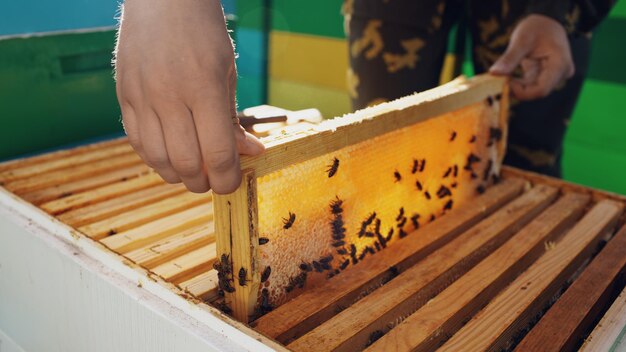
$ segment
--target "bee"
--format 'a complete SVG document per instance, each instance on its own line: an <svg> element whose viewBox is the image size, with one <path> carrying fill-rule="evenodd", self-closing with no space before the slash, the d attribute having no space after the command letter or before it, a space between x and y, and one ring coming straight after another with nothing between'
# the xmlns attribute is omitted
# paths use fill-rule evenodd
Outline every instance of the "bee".
<svg viewBox="0 0 626 352"><path fill-rule="evenodd" d="M453 167L453 177L455 177L455 179L458 175L458 166L455 164Z"/></svg>
<svg viewBox="0 0 626 352"><path fill-rule="evenodd" d="M283 227L284 229L288 229L292 227L296 219L296 215L290 212L289 213L289 217L288 219L284 218L282 219L283 221Z"/></svg>
<svg viewBox="0 0 626 352"><path fill-rule="evenodd" d="M412 218L410 218L415 229L419 228L419 221L420 215L416 213L415 214L410 217Z"/></svg>
<svg viewBox="0 0 626 352"><path fill-rule="evenodd" d="M315 271L319 272L323 272L325 270L322 265L322 264L316 261L313 261L312 264Z"/></svg>
<svg viewBox="0 0 626 352"><path fill-rule="evenodd" d="M364 250L359 256L358 258L361 262L364 259L367 254L368 253Z"/></svg>
<svg viewBox="0 0 626 352"><path fill-rule="evenodd" d="M467 161L465 167L464 165L464 169L468 171L472 171L473 169L473 164L481 161L481 158L472 153L470 153L467 158Z"/></svg>
<svg viewBox="0 0 626 352"><path fill-rule="evenodd" d="M454 141L455 140L457 136L457 132L455 131L453 131L450 138L450 142Z"/></svg>
<svg viewBox="0 0 626 352"><path fill-rule="evenodd" d="M395 181L396 183L401 181L402 177L399 171L397 170L394 171L394 175Z"/></svg>
<svg viewBox="0 0 626 352"><path fill-rule="evenodd" d="M399 234L399 238L403 238L407 236L407 233L401 228L400 227L398 234Z"/></svg>
<svg viewBox="0 0 626 352"><path fill-rule="evenodd" d="M422 159L419 172L423 172L425 168L426 163L426 159Z"/></svg>
<svg viewBox="0 0 626 352"><path fill-rule="evenodd" d="M328 178L333 177L336 173L338 169L340 161L336 157L333 159L333 163L330 165L328 165L328 167L326 171L328 174Z"/></svg>
<svg viewBox="0 0 626 352"><path fill-rule="evenodd" d="M297 286L299 288L303 288L305 284L307 277L307 273L305 272L303 272L298 275L297 275L293 281L296 287Z"/></svg>
<svg viewBox="0 0 626 352"><path fill-rule="evenodd" d="M265 314L273 310L273 306L270 304L269 299L269 292L267 289L263 289L261 293L261 302L259 308L261 312L261 315Z"/></svg>
<svg viewBox="0 0 626 352"><path fill-rule="evenodd" d="M228 315L232 314L232 309L223 301L221 301L216 303L216 307L223 313Z"/></svg>
<svg viewBox="0 0 626 352"><path fill-rule="evenodd" d="M235 292L235 288L231 286L229 280L224 279L220 279L218 284L220 289L221 289L226 292L231 293Z"/></svg>
<svg viewBox="0 0 626 352"><path fill-rule="evenodd" d="M364 237L368 237L370 238L375 237L375 234L373 232L367 231L366 231L364 235L366 236Z"/></svg>
<svg viewBox="0 0 626 352"><path fill-rule="evenodd" d="M333 259L333 255L332 254L325 257L320 258L319 261L322 263L328 263L332 261Z"/></svg>
<svg viewBox="0 0 626 352"><path fill-rule="evenodd" d="M423 189L423 187L420 181L416 181L416 187L418 191L422 191Z"/></svg>
<svg viewBox="0 0 626 352"><path fill-rule="evenodd" d="M368 347L375 343L378 340L384 335L384 332L381 330L375 330L370 334L366 345L364 346L367 347Z"/></svg>
<svg viewBox="0 0 626 352"><path fill-rule="evenodd" d="M328 263L320 262L320 264L322 267L322 269L327 270L331 270L332 268L330 264Z"/></svg>
<svg viewBox="0 0 626 352"><path fill-rule="evenodd" d="M502 131L501 129L496 127L493 127L489 129L489 136L490 140L498 142L502 139Z"/></svg>
<svg viewBox="0 0 626 352"><path fill-rule="evenodd" d="M437 192L437 195L439 199L442 199L448 196L451 196L452 194L450 190L450 189L443 185L442 184Z"/></svg>
<svg viewBox="0 0 626 352"><path fill-rule="evenodd" d="M302 262L299 266L299 268L303 271L307 272L311 272L313 269L309 263Z"/></svg>
<svg viewBox="0 0 626 352"><path fill-rule="evenodd" d="M370 253L371 254L375 254L375 252L374 248L370 246L366 246L364 250L364 252Z"/></svg>
<svg viewBox="0 0 626 352"><path fill-rule="evenodd" d="M503 94L499 93L495 95L495 99L496 101L500 101L502 97L502 95Z"/></svg>
<svg viewBox="0 0 626 352"><path fill-rule="evenodd" d="M331 272L327 274L327 279L330 279L336 275L334 272Z"/></svg>
<svg viewBox="0 0 626 352"><path fill-rule="evenodd" d="M375 228L375 234L380 234L381 221L380 219L376 219Z"/></svg>
<svg viewBox="0 0 626 352"><path fill-rule="evenodd" d="M247 271L246 269L242 267L239 271L238 273L239 285L242 286L246 286L247 278Z"/></svg>
<svg viewBox="0 0 626 352"><path fill-rule="evenodd" d="M413 163L411 171L412 174L414 174L418 171L419 167L419 161L417 159L413 159Z"/></svg>
<svg viewBox="0 0 626 352"><path fill-rule="evenodd" d="M356 246L353 244L351 244L350 249L350 256L352 260L353 265L357 264L358 262L358 260L356 256L357 250L356 251Z"/></svg>
<svg viewBox="0 0 626 352"><path fill-rule="evenodd" d="M443 208L444 211L449 210L451 210L453 206L453 200L451 199L447 201Z"/></svg>
<svg viewBox="0 0 626 352"><path fill-rule="evenodd" d="M404 227L405 223L406 225L407 218L403 216L399 222L398 222L397 226L400 228Z"/></svg>
<svg viewBox="0 0 626 352"><path fill-rule="evenodd" d="M424 191L424 195L428 201L429 200L431 199L431 196L429 192L427 190L425 193Z"/></svg>
<svg viewBox="0 0 626 352"><path fill-rule="evenodd" d="M488 106L491 106L489 107L493 106L494 100L491 96L488 96L486 100Z"/></svg>
<svg viewBox="0 0 626 352"><path fill-rule="evenodd" d="M375 243L380 243L380 244L382 248L386 248L387 239L384 237L379 233L376 234L378 241Z"/></svg>
<svg viewBox="0 0 626 352"><path fill-rule="evenodd" d="M431 214L429 221L430 222L432 222L436 220L436 216L433 214Z"/></svg>
<svg viewBox="0 0 626 352"><path fill-rule="evenodd" d="M268 243L269 242L269 238L265 237L259 237L259 243L260 245L264 245Z"/></svg>
<svg viewBox="0 0 626 352"><path fill-rule="evenodd" d="M381 250L381 246L378 241L375 241L374 243L376 250L376 251L380 251Z"/></svg>
<svg viewBox="0 0 626 352"><path fill-rule="evenodd" d="M445 178L449 177L453 170L452 167L449 167L446 171L443 176L443 178Z"/></svg>
<svg viewBox="0 0 626 352"><path fill-rule="evenodd" d="M266 282L268 280L271 273L271 267L269 266L267 266L264 270L261 275L261 282Z"/></svg>
<svg viewBox="0 0 626 352"><path fill-rule="evenodd" d="M477 179L478 177L478 176L475 172L471 172L470 177L472 179Z"/></svg>
<svg viewBox="0 0 626 352"><path fill-rule="evenodd" d="M340 248L336 250L337 253L341 255L345 255L347 254L347 250L344 248Z"/></svg>
<svg viewBox="0 0 626 352"><path fill-rule="evenodd" d="M451 189L452 188L456 189L458 185L457 182L453 182L451 185Z"/></svg>
<svg viewBox="0 0 626 352"><path fill-rule="evenodd" d="M494 173L493 175L492 173L492 180L494 184L495 184L499 183L501 179L500 176Z"/></svg>
<svg viewBox="0 0 626 352"><path fill-rule="evenodd" d="M345 245L345 241L341 240L340 240L333 242L331 245L336 248L339 247L343 247Z"/></svg>
<svg viewBox="0 0 626 352"><path fill-rule="evenodd" d="M372 212L368 217L363 223L369 226L374 220L376 217L376 212Z"/></svg>
<svg viewBox="0 0 626 352"><path fill-rule="evenodd" d="M331 223L332 231L332 235L333 239L335 239L339 240L344 238L346 230L343 226L344 225L342 217L338 214L333 221Z"/></svg>
<svg viewBox="0 0 626 352"><path fill-rule="evenodd" d="M402 206L399 211L399 215L396 217L396 221L400 221L404 216L404 209Z"/></svg>
<svg viewBox="0 0 626 352"><path fill-rule="evenodd" d="M394 233L394 229L392 226L388 232L387 236L385 238L386 242L389 242L391 239Z"/></svg>
<svg viewBox="0 0 626 352"><path fill-rule="evenodd" d="M341 214L343 211L342 207L343 201L338 198L338 196L336 196L336 200L334 200L330 203L331 213L336 215L337 214Z"/></svg>
<svg viewBox="0 0 626 352"><path fill-rule="evenodd" d="M339 268L341 269L339 270L345 270L348 265L349 265L350 261L351 260L347 259L343 262L342 263Z"/></svg>
<svg viewBox="0 0 626 352"><path fill-rule="evenodd" d="M477 139L476 135L472 135L469 141L470 145L471 144L475 143Z"/></svg>

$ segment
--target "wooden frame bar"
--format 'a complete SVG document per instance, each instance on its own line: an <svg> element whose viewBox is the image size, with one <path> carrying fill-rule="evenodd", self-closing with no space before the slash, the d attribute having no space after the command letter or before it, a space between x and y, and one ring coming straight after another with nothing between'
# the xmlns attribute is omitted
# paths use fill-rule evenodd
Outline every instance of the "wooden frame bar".
<svg viewBox="0 0 626 352"><path fill-rule="evenodd" d="M261 177L294 164L308 160L441 115L496 96L501 100L502 106L508 106L508 90L505 78L487 75L482 75L470 79L460 78L447 84L426 92L406 97L347 115L342 118L326 121L306 131L291 134L279 135L264 142L267 148L262 155L253 157L245 156L241 157L241 168L245 171L241 187L231 195L214 195L214 204L218 260L224 256L226 268L223 279L236 284L234 293L225 292L225 298L232 308L234 316L239 320L247 323L254 310L257 300L260 276L258 265L258 246L256 196L256 178ZM506 136L496 142L499 156L504 156ZM499 125L503 125L508 117L508 109L501 109L498 118ZM246 283L243 287L235 280L241 269ZM231 285L223 281L224 286Z"/></svg>

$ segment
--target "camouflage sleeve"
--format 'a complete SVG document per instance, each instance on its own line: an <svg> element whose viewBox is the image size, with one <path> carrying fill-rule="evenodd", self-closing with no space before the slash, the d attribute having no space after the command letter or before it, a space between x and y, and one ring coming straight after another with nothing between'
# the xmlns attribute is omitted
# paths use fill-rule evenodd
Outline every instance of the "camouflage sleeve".
<svg viewBox="0 0 626 352"><path fill-rule="evenodd" d="M587 33L592 31L608 14L616 1L614 0L553 0L549 1L543 0L530 0L526 11L530 14L540 14L554 19L565 26L571 25L572 14L576 13L576 22L575 29L579 32Z"/></svg>

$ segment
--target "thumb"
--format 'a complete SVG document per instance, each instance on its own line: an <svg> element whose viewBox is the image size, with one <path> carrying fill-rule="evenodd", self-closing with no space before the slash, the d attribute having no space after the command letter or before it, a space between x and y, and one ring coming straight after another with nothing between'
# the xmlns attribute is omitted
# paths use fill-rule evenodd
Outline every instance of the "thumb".
<svg viewBox="0 0 626 352"><path fill-rule="evenodd" d="M529 54L532 49L532 47L528 41L519 39L515 36L513 36L504 54L493 64L489 70L490 73L497 75L511 75L520 64L523 59Z"/></svg>

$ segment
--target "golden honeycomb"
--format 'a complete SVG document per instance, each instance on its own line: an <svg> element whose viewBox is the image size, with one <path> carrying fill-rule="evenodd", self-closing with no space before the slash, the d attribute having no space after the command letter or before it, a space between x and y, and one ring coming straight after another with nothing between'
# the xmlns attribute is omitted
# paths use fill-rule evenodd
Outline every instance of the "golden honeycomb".
<svg viewBox="0 0 626 352"><path fill-rule="evenodd" d="M279 305L303 290L317 285L368 258L372 257L390 243L411 237L415 229L443 216L448 210L469 201L498 177L502 157L500 140L506 135L500 120L500 99L490 98L454 111L285 168L257 179L260 254L261 272L271 266L271 274L261 287L269 291L269 300L272 305Z"/></svg>

